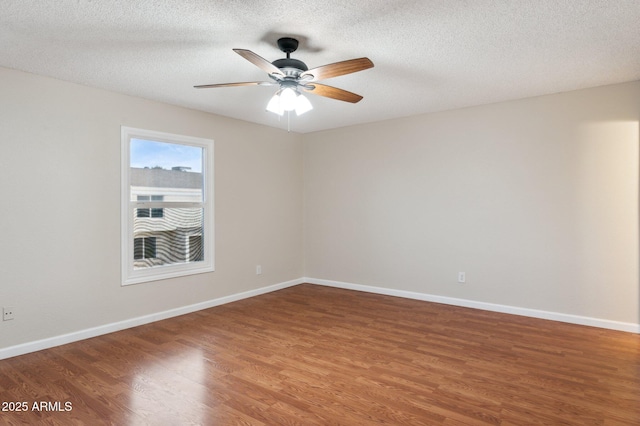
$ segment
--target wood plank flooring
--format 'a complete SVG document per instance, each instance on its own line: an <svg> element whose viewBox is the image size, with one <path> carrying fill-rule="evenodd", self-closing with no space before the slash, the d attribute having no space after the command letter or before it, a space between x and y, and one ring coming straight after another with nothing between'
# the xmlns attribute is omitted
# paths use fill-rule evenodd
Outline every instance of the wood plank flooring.
<svg viewBox="0 0 640 426"><path fill-rule="evenodd" d="M87 340L0 361L0 400L7 411L0 411L0 424L95 425L358 425L381 424L404 425L535 425L640 425L640 335L305 284L242 301ZM28 410L15 412L16 404L25 402Z"/></svg>

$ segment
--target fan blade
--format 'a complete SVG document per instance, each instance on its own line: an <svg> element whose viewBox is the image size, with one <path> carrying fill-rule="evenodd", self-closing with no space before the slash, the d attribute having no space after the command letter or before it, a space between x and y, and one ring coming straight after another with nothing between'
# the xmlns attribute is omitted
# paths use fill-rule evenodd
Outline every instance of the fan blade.
<svg viewBox="0 0 640 426"><path fill-rule="evenodd" d="M275 66L265 59L253 52L249 50L243 49L233 49L233 51L249 61L271 75L277 75L284 76L281 70Z"/></svg>
<svg viewBox="0 0 640 426"><path fill-rule="evenodd" d="M373 67L374 65L371 60L365 57L362 58L354 59L330 64L314 68L304 72L299 76L303 80L308 76L313 77L309 80L308 78L306 81L315 81L322 80L368 69Z"/></svg>
<svg viewBox="0 0 640 426"><path fill-rule="evenodd" d="M301 85L300 86L303 90L310 93L334 99L352 103L356 103L360 101L363 97L354 93L345 90L322 84L316 83L309 83L311 84Z"/></svg>
<svg viewBox="0 0 640 426"><path fill-rule="evenodd" d="M218 84L198 85L193 87L196 88L212 88L227 87L248 86L252 86L256 85L267 86L273 85L276 83L268 82L238 82L236 83L226 83Z"/></svg>

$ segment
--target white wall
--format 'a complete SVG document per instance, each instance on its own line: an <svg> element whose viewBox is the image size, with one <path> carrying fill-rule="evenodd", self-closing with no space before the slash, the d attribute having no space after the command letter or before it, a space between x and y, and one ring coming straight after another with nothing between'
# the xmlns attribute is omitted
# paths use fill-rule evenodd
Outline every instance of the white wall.
<svg viewBox="0 0 640 426"><path fill-rule="evenodd" d="M640 321L638 271L638 178L640 99L640 82L624 84L375 123L305 135L305 274L311 278L587 317L637 325ZM457 284L457 271L466 271L467 284Z"/></svg>
<svg viewBox="0 0 640 426"><path fill-rule="evenodd" d="M301 136L293 133L19 72L0 68L0 304L15 307L15 320L0 322L0 349L215 299L303 277L302 238L303 181ZM120 125L213 139L215 143L215 191L216 272L123 287L120 283ZM263 275L255 275L256 264L262 265Z"/></svg>

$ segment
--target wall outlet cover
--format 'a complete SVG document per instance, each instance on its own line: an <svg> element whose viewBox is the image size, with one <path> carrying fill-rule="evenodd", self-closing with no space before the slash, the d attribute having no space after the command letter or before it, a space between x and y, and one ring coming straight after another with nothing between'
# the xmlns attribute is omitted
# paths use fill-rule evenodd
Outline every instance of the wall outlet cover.
<svg viewBox="0 0 640 426"><path fill-rule="evenodd" d="M13 320L14 318L14 308L12 307L4 307L3 310L3 319L4 321Z"/></svg>

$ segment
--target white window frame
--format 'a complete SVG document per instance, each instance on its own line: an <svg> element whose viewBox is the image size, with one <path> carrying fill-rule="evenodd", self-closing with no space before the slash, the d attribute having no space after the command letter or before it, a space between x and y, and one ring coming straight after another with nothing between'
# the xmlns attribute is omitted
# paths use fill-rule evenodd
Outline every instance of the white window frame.
<svg viewBox="0 0 640 426"><path fill-rule="evenodd" d="M213 192L214 160L214 141L210 139L179 135L122 126L121 131L121 252L122 286L209 272L214 272L214 196ZM130 144L132 139L137 139L193 146L203 148L203 201L198 203L186 202L160 202L148 203L150 207L177 208L203 208L203 230L202 241L204 252L204 261L157 266L148 268L134 269L134 238L133 229L134 215L133 210L139 203L131 201L130 192Z"/></svg>

